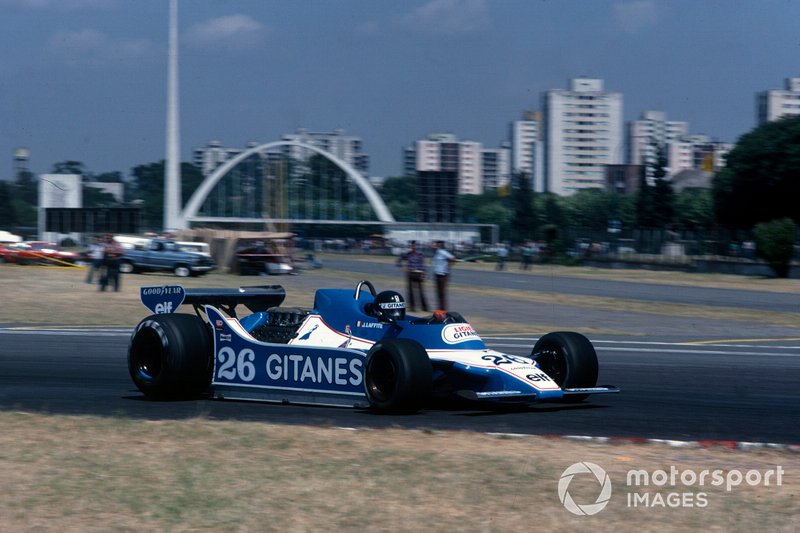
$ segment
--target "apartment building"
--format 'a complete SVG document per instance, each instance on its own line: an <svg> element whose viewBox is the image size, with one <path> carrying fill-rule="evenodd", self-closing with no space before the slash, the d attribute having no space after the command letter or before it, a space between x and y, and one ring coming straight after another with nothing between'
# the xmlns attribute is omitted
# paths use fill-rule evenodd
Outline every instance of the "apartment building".
<svg viewBox="0 0 800 533"><path fill-rule="evenodd" d="M575 78L570 80L569 89L554 89L543 94L545 156L544 161L544 190L560 195L569 195L584 188L605 188L605 165L622 163L624 142L622 112L624 99L620 93L605 92L602 79L592 78Z"/></svg>
<svg viewBox="0 0 800 533"><path fill-rule="evenodd" d="M458 185L458 194L481 194L484 188L483 181L482 155L483 147L481 143L470 141L461 141L452 133L438 133L429 135L426 139L419 140L405 149L404 161L405 173L409 175L417 175L421 172L451 172L456 174Z"/></svg>
<svg viewBox="0 0 800 533"><path fill-rule="evenodd" d="M535 191L540 192L544 190L543 167L543 144L541 139L542 125L542 112L524 111L521 120L511 122L509 128L509 140L511 147L511 173L525 173L531 181L531 186Z"/></svg>
<svg viewBox="0 0 800 533"><path fill-rule="evenodd" d="M800 116L800 77L793 77L785 79L784 90L768 90L756 94L756 119L758 125L784 118Z"/></svg>

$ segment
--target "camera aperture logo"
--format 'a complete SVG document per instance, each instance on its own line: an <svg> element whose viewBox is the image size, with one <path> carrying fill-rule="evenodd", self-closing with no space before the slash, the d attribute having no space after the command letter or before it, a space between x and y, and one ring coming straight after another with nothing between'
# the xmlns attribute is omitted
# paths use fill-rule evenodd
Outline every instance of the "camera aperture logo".
<svg viewBox="0 0 800 533"><path fill-rule="evenodd" d="M561 502L567 510L576 515L583 516L588 516L596 514L603 510L606 506L611 497L612 489L612 485L609 477L603 468L591 462L579 462L571 465L563 472L558 484L558 494ZM568 490L570 484L574 476L578 474L594 474L594 476L601 487L599 495L594 503L579 505L573 499Z"/></svg>
<svg viewBox="0 0 800 533"><path fill-rule="evenodd" d="M715 488L718 493L722 491L729 493L742 484L749 486L782 487L785 471L782 466L762 471L755 469L745 471L738 469L704 469L700 470L688 469L682 470L672 464L668 469L659 469L651 471L644 469L631 469L626 472L626 499L628 508L706 508L709 504L709 494L707 487ZM579 516L589 516L599 513L607 506L612 494L612 486L609 476L603 468L591 462L584 461L570 465L561 475L558 485L558 495L561 502L568 511ZM600 486L599 493L594 503L577 504L568 490L574 477L580 474L591 474Z"/></svg>

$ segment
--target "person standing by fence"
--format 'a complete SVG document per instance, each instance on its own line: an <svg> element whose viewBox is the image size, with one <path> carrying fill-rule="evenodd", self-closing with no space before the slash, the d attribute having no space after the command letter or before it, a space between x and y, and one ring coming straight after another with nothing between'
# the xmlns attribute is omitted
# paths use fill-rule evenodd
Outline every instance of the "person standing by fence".
<svg viewBox="0 0 800 533"><path fill-rule="evenodd" d="M89 269L85 283L92 284L96 273L102 279L102 270L104 251L104 246L100 237L95 236L91 245L88 250L88 255L90 262Z"/></svg>
<svg viewBox="0 0 800 533"><path fill-rule="evenodd" d="M410 250L404 254L400 256L397 262L397 266L401 266L405 262L404 272L405 270L407 281L407 294L411 312L415 311L416 305L415 296L418 292L421 305L424 311L428 311L428 307L425 296L424 286L424 282L426 278L426 272L424 254L417 249L416 241L412 240L410 243Z"/></svg>
<svg viewBox="0 0 800 533"><path fill-rule="evenodd" d="M107 285L112 285L115 292L119 291L120 284L119 271L120 259L123 254L123 248L114 239L112 234L106 235L103 260L104 270L100 280L100 290L105 292Z"/></svg>
<svg viewBox="0 0 800 533"><path fill-rule="evenodd" d="M432 268L435 280L439 305L438 309L446 311L447 307L447 287L449 279L450 269L450 264L456 261L455 256L445 249L445 242L440 240L435 242L435 252L432 261Z"/></svg>

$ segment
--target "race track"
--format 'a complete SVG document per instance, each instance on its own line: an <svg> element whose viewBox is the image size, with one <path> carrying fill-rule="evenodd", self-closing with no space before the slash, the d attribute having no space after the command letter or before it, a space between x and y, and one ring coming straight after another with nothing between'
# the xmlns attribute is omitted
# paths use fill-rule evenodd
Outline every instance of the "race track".
<svg viewBox="0 0 800 533"><path fill-rule="evenodd" d="M0 409L74 415L93 415L149 419L181 419L199 416L217 419L356 427L400 427L536 434L585 435L686 440L724 440L800 444L800 324L674 316L654 312L618 313L605 309L575 308L561 302L538 311L509 296L483 301L481 316L492 320L525 312L538 323L563 323L566 330L582 324L608 325L627 334L586 332L598 351L601 384L615 384L624 391L619 395L599 396L579 405L544 404L525 410L486 410L469 407L436 406L412 416L387 416L359 410L204 400L162 403L145 400L131 382L125 363L130 328L0 325ZM625 289L625 299L693 305L717 305L732 309L779 310L794 315L798 295L696 288L625 284L622 288L607 282L588 283L562 278L527 279L528 287L541 292L536 283L549 285L571 295L612 296ZM452 291L455 309L462 310L472 297L459 291L459 285L512 287L526 280L520 273L472 273L465 270L457 274ZM513 354L528 354L538 335L522 326L517 331L479 331L490 347ZM268 280L285 284L314 283L324 287L327 275L333 287L334 269L295 277ZM374 269L373 264L342 260L335 268L350 271Z"/></svg>

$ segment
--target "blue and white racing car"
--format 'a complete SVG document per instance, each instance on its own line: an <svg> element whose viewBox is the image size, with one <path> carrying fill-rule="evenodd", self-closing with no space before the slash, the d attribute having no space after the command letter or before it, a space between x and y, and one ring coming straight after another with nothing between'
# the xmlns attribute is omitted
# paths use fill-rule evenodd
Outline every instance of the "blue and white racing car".
<svg viewBox="0 0 800 533"><path fill-rule="evenodd" d="M128 350L128 370L136 386L150 399L196 398L206 394L216 398L359 407L391 412L416 412L438 395L453 396L475 401L529 404L542 401L581 401L591 394L620 392L614 386L596 386L598 364L595 349L585 336L571 332L553 332L539 338L528 357L506 354L487 348L472 326L456 313L438 311L428 316L408 316L402 296L393 290L377 293L369 281L360 281L354 289L317 289L312 309L280 307L286 295L281 286L246 287L238 289L185 289L180 286L142 287L141 300L153 313L136 326ZM195 314L173 313L182 303L194 306ZM251 311L245 317L236 316L240 304Z"/></svg>

